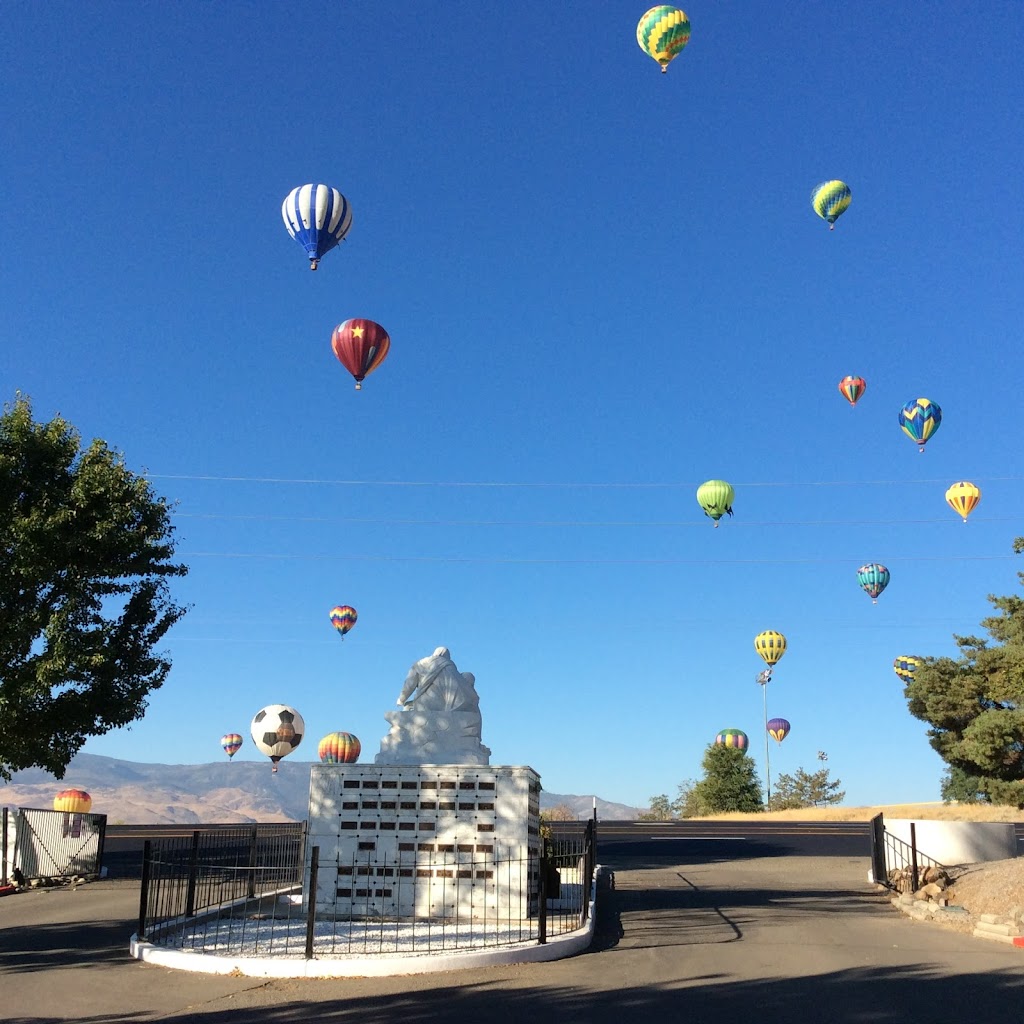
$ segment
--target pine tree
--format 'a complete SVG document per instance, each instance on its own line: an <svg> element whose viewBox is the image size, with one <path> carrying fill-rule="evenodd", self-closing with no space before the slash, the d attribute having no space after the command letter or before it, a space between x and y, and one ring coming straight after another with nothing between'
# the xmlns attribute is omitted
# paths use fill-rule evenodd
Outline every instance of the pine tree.
<svg viewBox="0 0 1024 1024"><path fill-rule="evenodd" d="M776 779L772 794L770 810L777 810L823 806L841 803L845 796L845 791L839 790L840 780L832 780L828 769L824 767L813 773L808 773L800 766L794 776L783 774ZM827 761L827 754L823 751L819 751L817 756L819 761L823 763Z"/></svg>
<svg viewBox="0 0 1024 1024"><path fill-rule="evenodd" d="M705 815L733 811L744 812L754 812L763 810L761 787L754 763L743 750L721 744L710 744L702 760L703 776L693 788L692 797Z"/></svg>

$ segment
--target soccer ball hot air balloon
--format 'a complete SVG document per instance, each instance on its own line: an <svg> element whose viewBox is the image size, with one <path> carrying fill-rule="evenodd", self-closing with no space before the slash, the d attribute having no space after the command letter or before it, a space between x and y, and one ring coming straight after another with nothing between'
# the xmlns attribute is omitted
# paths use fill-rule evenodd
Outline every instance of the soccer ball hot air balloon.
<svg viewBox="0 0 1024 1024"><path fill-rule="evenodd" d="M357 737L347 732L333 732L322 738L318 746L318 755L321 762L329 764L356 763L361 751L361 744Z"/></svg>
<svg viewBox="0 0 1024 1024"><path fill-rule="evenodd" d="M329 614L331 623L343 639L345 635L355 624L357 620L357 613L355 608L347 605L343 605L332 608Z"/></svg>
<svg viewBox="0 0 1024 1024"><path fill-rule="evenodd" d="M915 671L919 667L920 663L919 659L909 656L897 656L894 660L894 670L900 680L909 685L913 680Z"/></svg>
<svg viewBox="0 0 1024 1024"><path fill-rule="evenodd" d="M733 516L732 503L734 499L734 489L728 482L721 480L708 480L699 486L696 493L697 501L707 517L713 519L716 529L722 516L726 514Z"/></svg>
<svg viewBox="0 0 1024 1024"><path fill-rule="evenodd" d="M962 517L965 524L970 514L979 502L981 497L981 491L976 485L967 481L961 481L951 485L944 495L949 506Z"/></svg>
<svg viewBox="0 0 1024 1024"><path fill-rule="evenodd" d="M715 737L715 745L721 745L729 747L733 747L742 750L746 750L748 745L748 738L746 734L740 730L736 729L724 729Z"/></svg>
<svg viewBox="0 0 1024 1024"><path fill-rule="evenodd" d="M361 389L364 378L377 369L387 356L390 346L390 339L386 330L379 324L371 320L358 318L344 321L335 328L332 334L331 345L335 356L354 377L356 391Z"/></svg>
<svg viewBox="0 0 1024 1024"><path fill-rule="evenodd" d="M648 10L640 19L637 26L636 35L640 48L660 65L662 73L666 72L669 63L682 52L690 37L690 24L686 14L681 10L668 5L658 5Z"/></svg>
<svg viewBox="0 0 1024 1024"><path fill-rule="evenodd" d="M890 580L889 570L884 566L877 563L870 563L860 567L857 571L857 577L859 585L872 599L872 603L877 603L877 599L887 586Z"/></svg>
<svg viewBox="0 0 1024 1024"><path fill-rule="evenodd" d="M838 180L831 180L820 184L812 191L811 201L814 211L829 224L830 230L834 229L835 222L849 206L851 201L851 190L845 182Z"/></svg>
<svg viewBox="0 0 1024 1024"><path fill-rule="evenodd" d="M315 271L322 256L335 247L342 241L351 227L352 217L350 204L338 190L324 184L307 184L292 190L282 203L282 217L288 232L304 249L310 261L310 269Z"/></svg>
<svg viewBox="0 0 1024 1024"><path fill-rule="evenodd" d="M92 798L88 792L78 789L69 789L59 792L53 799L53 810L74 813L88 813L92 805Z"/></svg>
<svg viewBox="0 0 1024 1024"><path fill-rule="evenodd" d="M261 709L254 717L251 724L251 734L256 747L263 753L269 757L272 763L272 772L277 773L279 761L293 751L301 742L304 732L304 720L295 708L281 704L272 704Z"/></svg>
<svg viewBox="0 0 1024 1024"><path fill-rule="evenodd" d="M772 718L766 724L767 733L778 742L781 743L789 733L791 728L790 723L786 720L782 718Z"/></svg>
<svg viewBox="0 0 1024 1024"><path fill-rule="evenodd" d="M898 421L901 428L908 437L919 445L919 450L923 453L925 444L939 427L942 419L942 410L938 405L926 398L918 398L907 403L900 411L898 415Z"/></svg>
<svg viewBox="0 0 1024 1024"><path fill-rule="evenodd" d="M755 649L769 667L768 672L768 679L770 679L772 667L781 659L787 648L787 641L783 634L768 629L757 635L754 640Z"/></svg>
<svg viewBox="0 0 1024 1024"><path fill-rule="evenodd" d="M866 381L861 377L848 375L839 382L838 388L841 393L853 407L864 393L866 389Z"/></svg>
<svg viewBox="0 0 1024 1024"><path fill-rule="evenodd" d="M240 734L234 733L229 733L221 737L221 746L230 759L236 754L243 744L243 738Z"/></svg>

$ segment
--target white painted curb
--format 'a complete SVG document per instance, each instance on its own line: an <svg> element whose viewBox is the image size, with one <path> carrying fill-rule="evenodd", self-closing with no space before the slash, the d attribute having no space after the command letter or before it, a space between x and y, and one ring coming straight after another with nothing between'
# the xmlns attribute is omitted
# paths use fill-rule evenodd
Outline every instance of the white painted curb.
<svg viewBox="0 0 1024 1024"><path fill-rule="evenodd" d="M420 974L492 966L543 962L566 958L586 950L592 942L595 925L597 866L591 885L588 918L584 926L572 932L549 938L546 944L533 943L494 949L444 953L375 956L361 955L315 959L274 957L231 957L186 950L169 949L138 939L137 933L130 936L130 953L136 959L163 967L207 974L270 978L311 978L378 977Z"/></svg>

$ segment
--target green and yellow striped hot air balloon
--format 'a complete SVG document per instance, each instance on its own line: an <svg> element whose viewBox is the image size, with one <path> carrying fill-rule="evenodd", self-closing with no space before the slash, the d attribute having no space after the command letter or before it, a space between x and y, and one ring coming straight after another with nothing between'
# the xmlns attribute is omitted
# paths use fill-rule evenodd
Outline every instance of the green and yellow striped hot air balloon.
<svg viewBox="0 0 1024 1024"><path fill-rule="evenodd" d="M662 73L666 72L668 64L685 48L690 36L690 23L684 11L668 5L658 5L648 10L640 19L637 26L637 40L642 50L659 63Z"/></svg>
<svg viewBox="0 0 1024 1024"><path fill-rule="evenodd" d="M826 221L829 225L830 230L834 229L835 222L838 218L850 205L852 196L850 188L845 182L838 180L830 180L817 185L812 192L811 198L812 206L817 215Z"/></svg>

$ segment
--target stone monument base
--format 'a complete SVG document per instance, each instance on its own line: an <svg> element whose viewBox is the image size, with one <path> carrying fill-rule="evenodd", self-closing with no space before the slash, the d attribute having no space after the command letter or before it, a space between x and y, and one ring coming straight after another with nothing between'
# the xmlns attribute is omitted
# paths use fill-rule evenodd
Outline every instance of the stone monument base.
<svg viewBox="0 0 1024 1024"><path fill-rule="evenodd" d="M316 901L317 915L432 919L484 917L496 914L525 918L535 909L538 886L540 776L531 767L452 764L387 765L381 764L318 764L311 771L305 892ZM318 876L315 895L309 888L310 850L319 846Z"/></svg>

